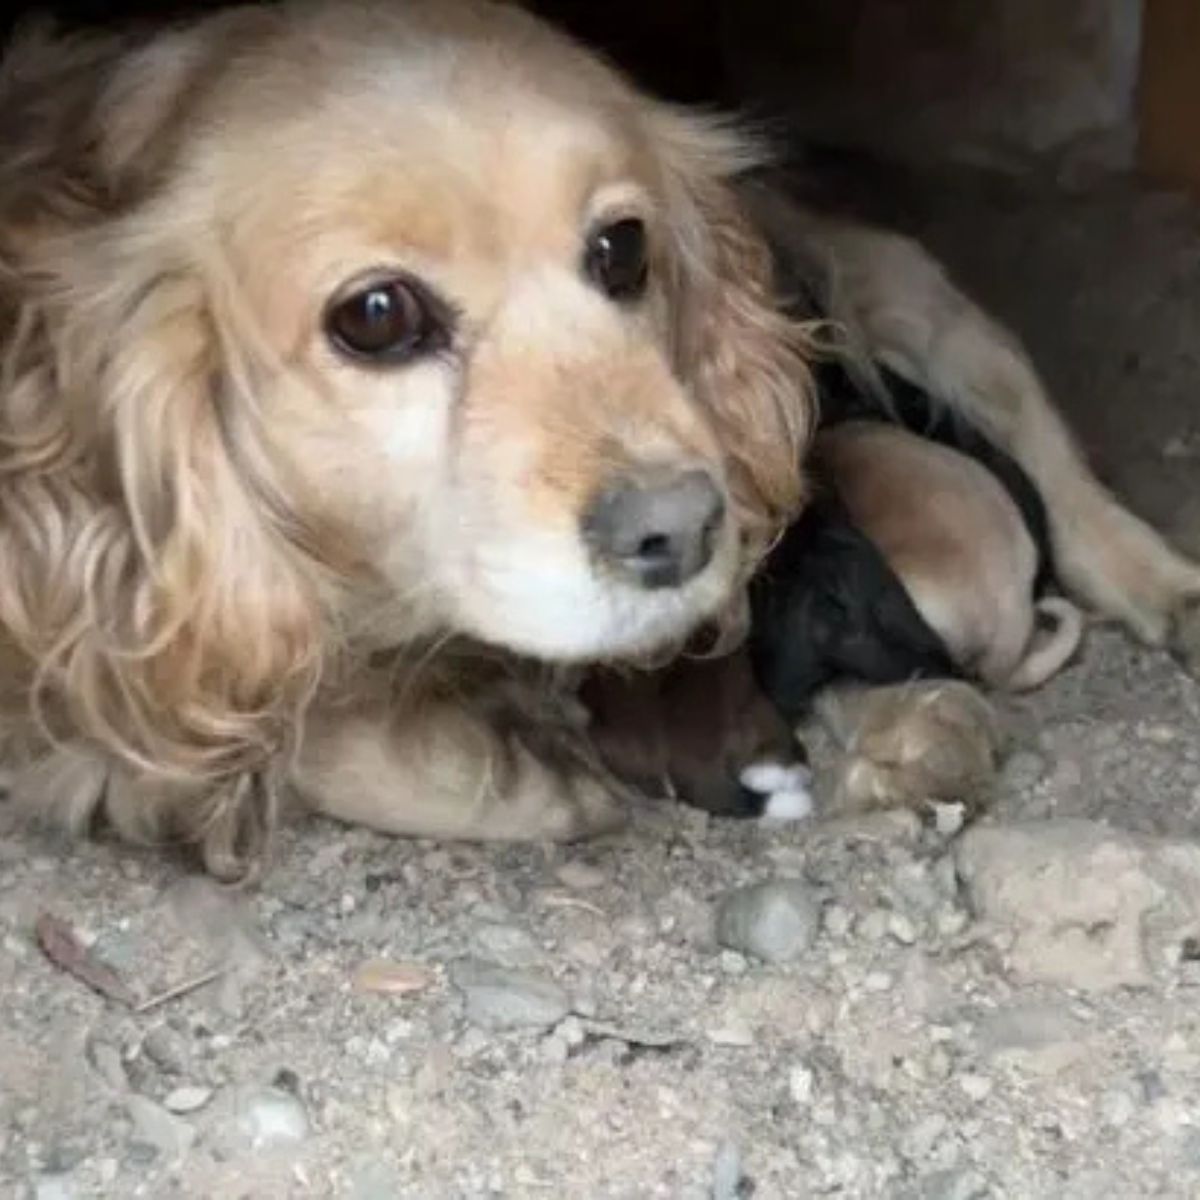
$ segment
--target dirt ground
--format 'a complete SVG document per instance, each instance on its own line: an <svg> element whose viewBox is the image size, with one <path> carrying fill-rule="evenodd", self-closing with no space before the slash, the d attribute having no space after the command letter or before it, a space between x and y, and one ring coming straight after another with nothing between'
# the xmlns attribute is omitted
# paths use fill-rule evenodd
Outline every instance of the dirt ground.
<svg viewBox="0 0 1200 1200"><path fill-rule="evenodd" d="M1200 1196L1200 717L1200 689L1161 654L1132 647L1118 632L1094 630L1083 658L1039 694L1005 705L1014 738L993 809L964 833L901 816L774 828L712 820L666 805L647 807L623 836L575 848L446 846L389 840L313 819L286 830L267 881L251 893L227 892L191 875L169 856L104 845L69 846L9 829L0 838L0 1195L37 1197L297 1197L786 1198L829 1195L934 1199ZM895 208L1026 339L1106 477L1142 511L1200 554L1200 239L1193 207L1117 180L1081 193L957 174L896 185ZM713 914L734 889L770 881L793 904L795 957L774 964L717 944ZM32 935L42 910L66 920L143 1001L223 967L220 979L138 1012L98 996L42 957Z"/></svg>

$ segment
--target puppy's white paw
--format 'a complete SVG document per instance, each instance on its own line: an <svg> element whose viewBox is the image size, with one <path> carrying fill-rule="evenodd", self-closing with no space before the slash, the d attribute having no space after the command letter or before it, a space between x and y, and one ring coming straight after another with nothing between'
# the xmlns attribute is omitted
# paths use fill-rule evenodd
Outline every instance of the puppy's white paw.
<svg viewBox="0 0 1200 1200"><path fill-rule="evenodd" d="M760 816L775 821L796 821L805 819L812 813L813 805L810 789L811 771L802 764L783 765L777 762L764 761L747 765L739 774L739 782L746 791L759 798L761 805Z"/></svg>
<svg viewBox="0 0 1200 1200"><path fill-rule="evenodd" d="M767 800L762 814L764 818L772 821L785 822L806 820L813 813L813 801L811 793L806 789L786 789L772 793Z"/></svg>

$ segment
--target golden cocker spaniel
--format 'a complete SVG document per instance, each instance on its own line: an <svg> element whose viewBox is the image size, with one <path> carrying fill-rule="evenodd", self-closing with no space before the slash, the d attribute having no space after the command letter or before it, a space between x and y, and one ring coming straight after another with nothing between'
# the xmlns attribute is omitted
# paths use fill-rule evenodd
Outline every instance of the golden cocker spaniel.
<svg viewBox="0 0 1200 1200"><path fill-rule="evenodd" d="M702 621L736 625L745 579L806 492L800 464L814 414L805 365L809 331L775 307L769 243L806 243L837 262L844 313L880 358L971 415L1019 458L1046 494L1062 576L1079 595L1158 642L1173 628L1194 647L1200 573L1101 492L1083 466L1022 354L909 242L804 216L738 186L758 152L729 126L651 101L594 56L515 7L478 0L301 0L229 11L165 30L70 39L31 30L12 47L0 78L0 747L16 799L81 821L100 810L125 834L197 841L213 871L234 876L258 856L281 788L338 817L399 833L481 837L573 837L609 826L621 813L609 785L570 744L574 717L549 676L572 664L633 659L677 644Z"/></svg>

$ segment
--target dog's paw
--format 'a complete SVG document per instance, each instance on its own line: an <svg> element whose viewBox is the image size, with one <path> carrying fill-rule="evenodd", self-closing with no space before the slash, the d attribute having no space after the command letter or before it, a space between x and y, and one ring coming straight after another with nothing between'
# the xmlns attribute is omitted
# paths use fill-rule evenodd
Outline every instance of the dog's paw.
<svg viewBox="0 0 1200 1200"><path fill-rule="evenodd" d="M811 773L808 767L799 763L785 765L775 761L760 761L748 765L739 772L739 783L746 800L747 815L762 817L774 821L800 821L810 816L813 810L813 803L810 789Z"/></svg>
<svg viewBox="0 0 1200 1200"><path fill-rule="evenodd" d="M1181 602L1172 616L1169 638L1170 649L1182 666L1194 677L1200 678L1200 595L1192 595Z"/></svg>
<svg viewBox="0 0 1200 1200"><path fill-rule="evenodd" d="M1001 742L1000 726L991 705L975 687L960 681L928 681L866 690L856 697L853 719L848 723L845 756L834 782L833 806L843 812L895 807L921 808L936 802L963 802L976 807L995 777Z"/></svg>
<svg viewBox="0 0 1200 1200"><path fill-rule="evenodd" d="M627 802L603 781L582 774L571 779L562 790L560 801L549 807L545 814L544 825L540 835L551 841L568 842L583 840L620 831L629 821L629 807Z"/></svg>

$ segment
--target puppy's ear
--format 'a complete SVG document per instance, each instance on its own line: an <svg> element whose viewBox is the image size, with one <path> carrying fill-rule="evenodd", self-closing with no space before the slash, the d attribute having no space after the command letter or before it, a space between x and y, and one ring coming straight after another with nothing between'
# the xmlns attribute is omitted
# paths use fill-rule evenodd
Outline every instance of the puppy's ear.
<svg viewBox="0 0 1200 1200"><path fill-rule="evenodd" d="M732 489L748 539L746 566L751 567L782 526L795 515L805 495L801 464L814 416L807 354L810 342L807 330L786 318L775 303L771 253L744 210L733 181L757 162L756 150L724 123L658 108L653 129L663 171L673 252L674 331L678 370L711 418L726 450Z"/></svg>
<svg viewBox="0 0 1200 1200"><path fill-rule="evenodd" d="M25 148L6 146L8 165L25 160L31 174L0 201L0 647L19 667L55 737L81 735L133 768L184 783L218 779L262 764L285 743L320 668L321 635L315 562L304 551L303 521L283 500L234 351L246 340L219 301L219 272L161 210L152 173L168 169L172 120L194 82L198 47L168 42L125 58L111 45L39 52L65 85L57 97L24 88L19 65L0 86L30 117ZM90 136L73 137L71 120L90 128Z"/></svg>

